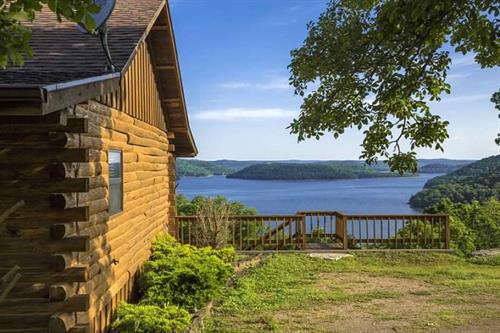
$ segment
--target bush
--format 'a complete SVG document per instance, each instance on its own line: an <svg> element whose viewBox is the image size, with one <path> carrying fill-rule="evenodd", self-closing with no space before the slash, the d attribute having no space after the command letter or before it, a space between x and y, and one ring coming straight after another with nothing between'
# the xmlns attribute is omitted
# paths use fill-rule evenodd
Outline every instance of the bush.
<svg viewBox="0 0 500 333"><path fill-rule="evenodd" d="M408 222L404 227L398 230L398 237L401 239L411 239L414 241L410 245L411 248L431 248L433 244L422 240L429 239L440 239L441 237L440 232L430 224L421 220L413 220ZM420 243L414 242L419 238Z"/></svg>
<svg viewBox="0 0 500 333"><path fill-rule="evenodd" d="M218 201L215 199L209 197L200 204L197 209L198 224L199 224L201 230L199 244L201 246L210 246L216 248L221 248L226 246L228 241L230 226L229 220L231 213L231 207L229 203L225 201Z"/></svg>
<svg viewBox="0 0 500 333"><path fill-rule="evenodd" d="M250 208L237 201L230 201L223 196L219 195L212 197L197 196L191 200L181 194L177 196L177 214L180 216L198 216L198 221L195 225L188 223L183 223L179 232L182 236L184 240L190 239L198 246L211 246L215 248L219 248L224 246L233 239L237 244L244 235L260 235L264 230L260 225L249 223L240 223L235 216L252 216L258 214L254 208Z"/></svg>
<svg viewBox="0 0 500 333"><path fill-rule="evenodd" d="M177 215L182 216L193 216L197 214L198 209L203 203L209 199L205 197L201 196L197 196L190 200L183 194L180 194L176 196ZM213 199L217 204L228 204L231 210L230 215L256 215L257 213L256 209L245 206L243 203L236 201L230 201L225 197L220 195L216 195Z"/></svg>
<svg viewBox="0 0 500 333"><path fill-rule="evenodd" d="M144 297L141 303L160 306L177 305L183 307L193 312L209 300L218 295L233 270L231 264L235 256L234 249L224 249L218 250L210 248L198 248L188 245L182 245L169 236L160 236L155 241L152 248L152 256L150 261L146 263L142 280L141 287Z"/></svg>
<svg viewBox="0 0 500 333"><path fill-rule="evenodd" d="M117 318L112 326L113 332L140 333L175 333L184 331L189 324L190 320L189 313L185 310L175 306L169 306L164 308L152 305L136 305L121 303L117 310Z"/></svg>
<svg viewBox="0 0 500 333"><path fill-rule="evenodd" d="M463 223L463 221L455 216L450 216L450 247L456 250L458 254L464 255L468 255L476 249L476 238L473 231Z"/></svg>
<svg viewBox="0 0 500 333"><path fill-rule="evenodd" d="M500 266L500 255L496 255L492 256L488 255L484 255L486 256L478 256L468 259L469 262L480 265L496 266Z"/></svg>
<svg viewBox="0 0 500 333"><path fill-rule="evenodd" d="M431 213L445 213L450 215L450 221L451 243L452 247L463 254L469 254L474 250L500 247L500 202L494 198L482 203L475 201L469 204L454 204L449 200L443 200L438 204L425 211Z"/></svg>
<svg viewBox="0 0 500 333"><path fill-rule="evenodd" d="M157 236L152 246L150 261L153 261L166 258L170 256L187 256L194 251L199 252L206 256L210 256L212 255L217 257L228 264L232 264L236 257L236 253L233 247L227 247L220 249L214 249L210 247L197 248L192 246L180 244L174 237L168 234L162 234Z"/></svg>

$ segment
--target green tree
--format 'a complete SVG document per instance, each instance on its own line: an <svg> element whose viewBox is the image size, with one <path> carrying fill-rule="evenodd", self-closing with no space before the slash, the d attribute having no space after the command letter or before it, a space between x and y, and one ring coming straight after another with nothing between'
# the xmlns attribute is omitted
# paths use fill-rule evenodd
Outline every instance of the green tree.
<svg viewBox="0 0 500 333"><path fill-rule="evenodd" d="M442 144L448 136L447 129L448 122L431 112L427 102L440 100L443 93L450 93L450 85L446 79L451 60L449 51L442 47L448 44L456 51L463 54L474 53L476 62L483 67L494 67L500 64L499 22L500 12L500 2L493 0L423 0L415 1L393 0L331 0L326 10L316 22L309 23L307 36L302 47L291 51L290 82L295 87L295 93L303 97L300 116L289 125L292 134L297 134L300 141L310 138L319 138L326 133L332 133L336 139L347 129L353 127L364 130L363 150L360 157L373 164L380 158L387 159L392 171L417 171L416 148L432 148L443 151Z"/></svg>
<svg viewBox="0 0 500 333"><path fill-rule="evenodd" d="M190 200L183 194L180 194L176 197L177 215L184 216L195 216L200 206L207 202L211 198L209 197L197 196ZM225 197L221 195L216 195L213 199L217 204L222 205L229 205L231 211L231 215L256 215L257 213L256 208L246 207L243 203L236 201L230 201Z"/></svg>
<svg viewBox="0 0 500 333"><path fill-rule="evenodd" d="M22 23L34 20L37 12L41 11L43 6L47 5L49 9L55 13L59 21L66 19L75 22L84 22L85 26L90 30L95 29L95 23L90 14L100 11L100 7L94 3L94 0L0 0L0 68L4 68L10 65L23 65L25 56L32 57L32 50L29 44L31 37L31 30Z"/></svg>
<svg viewBox="0 0 500 333"><path fill-rule="evenodd" d="M491 102L495 104L495 108L500 112L500 90L496 92L492 95ZM495 143L498 145L500 145L500 132L498 135L497 133L497 138L495 139ZM498 116L500 119L500 114Z"/></svg>
<svg viewBox="0 0 500 333"><path fill-rule="evenodd" d="M468 254L472 251L478 249L483 249L496 248L500 246L500 201L493 198L485 202L481 203L474 201L468 204L453 204L450 200L446 199L431 207L426 210L427 213L445 213L450 215L451 243L453 248L464 254Z"/></svg>

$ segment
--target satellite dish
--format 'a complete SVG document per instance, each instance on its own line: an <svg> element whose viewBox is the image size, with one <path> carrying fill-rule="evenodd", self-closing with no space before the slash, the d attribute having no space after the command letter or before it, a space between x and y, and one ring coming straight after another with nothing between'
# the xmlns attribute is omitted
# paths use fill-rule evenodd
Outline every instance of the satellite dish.
<svg viewBox="0 0 500 333"><path fill-rule="evenodd" d="M108 32L107 28L106 23L113 11L117 0L93 0L93 3L99 6L100 10L98 13L90 14L94 20L96 25L93 31L87 29L83 22L80 22L78 25L79 30L83 33L88 33L94 35L98 35L100 38L102 46L106 56L106 71L114 72L115 68L112 62L111 56L107 40Z"/></svg>
<svg viewBox="0 0 500 333"><path fill-rule="evenodd" d="M117 0L93 0L93 3L100 7L100 11L89 15L94 19L96 25L94 31L89 31L85 26L83 22L79 23L80 30L85 33L95 33L95 31L99 31L106 23L113 11Z"/></svg>

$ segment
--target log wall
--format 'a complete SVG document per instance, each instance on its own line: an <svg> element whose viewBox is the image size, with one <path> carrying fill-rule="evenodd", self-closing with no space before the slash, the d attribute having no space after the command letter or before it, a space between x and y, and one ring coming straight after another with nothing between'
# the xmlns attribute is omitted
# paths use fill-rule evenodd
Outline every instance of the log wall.
<svg viewBox="0 0 500 333"><path fill-rule="evenodd" d="M175 215L175 159L169 137L165 131L117 110L94 101L85 104L44 117L0 117L0 211L20 199L25 201L25 206L7 219L4 227L0 229L0 275L13 265L20 265L21 278L6 300L0 304L0 330L35 329L39 332L107 332L112 315L118 303L131 297L134 283L140 274L142 265L149 255L151 241L155 235L164 230ZM123 153L123 212L110 216L108 212L108 168L107 153L109 149L120 149Z"/></svg>
<svg viewBox="0 0 500 333"><path fill-rule="evenodd" d="M13 265L19 265L21 277L0 305L0 332L48 332L51 321L57 326L59 322L55 317L51 320L51 316L66 312L88 311L89 307L89 295L73 293L59 298L51 297L52 287L65 284L72 286L89 280L89 268L73 259L80 253L84 253L90 249L90 237L77 233L57 234L52 232L57 225L70 227L90 218L90 212L87 207L72 205L60 205L55 198L74 196L78 193L89 193L94 182L94 178L76 178L72 175L59 172L63 165L89 164L90 160L90 150L77 145L78 137L89 130L87 119L68 119L69 110L65 110L41 117L0 116L0 212L4 212L15 202L23 201L24 205L8 216L0 226L0 276Z"/></svg>
<svg viewBox="0 0 500 333"><path fill-rule="evenodd" d="M90 293L90 310L77 318L79 324L90 324L90 332L104 332L109 324L113 310L120 301L130 296L132 285L143 263L149 256L150 244L155 235L166 228L168 221L175 189L170 186L170 179L176 182L168 163L174 159L166 132L123 113L95 102L89 102L88 106L77 106L74 110L74 117L88 117L89 132L80 136L79 148L88 149L91 154L89 163L75 171L87 176L96 177L103 180L90 189L89 194L77 194L77 206L89 205L89 222L79 226L78 233L89 237L90 251L79 254L78 262L89 267L89 281L78 286L76 293ZM106 152L110 149L120 149L123 154L123 212L111 216L107 215L108 197L108 166Z"/></svg>

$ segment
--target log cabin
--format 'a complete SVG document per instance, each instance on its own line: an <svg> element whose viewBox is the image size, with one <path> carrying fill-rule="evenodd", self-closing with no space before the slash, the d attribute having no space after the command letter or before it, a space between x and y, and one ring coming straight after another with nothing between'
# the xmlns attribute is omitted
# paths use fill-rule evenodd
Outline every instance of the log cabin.
<svg viewBox="0 0 500 333"><path fill-rule="evenodd" d="M11 67L0 71L0 219L0 278L16 267L19 277L0 304L0 332L107 332L115 309L119 303L131 297L143 263L148 258L152 239L175 221L175 157L193 157L198 152L189 126L169 8L165 0L119 0L107 23L110 49L115 68L113 72L105 71L106 59L99 38L83 33L71 22L57 22L56 16L45 8L31 24L33 56L21 67Z"/></svg>

